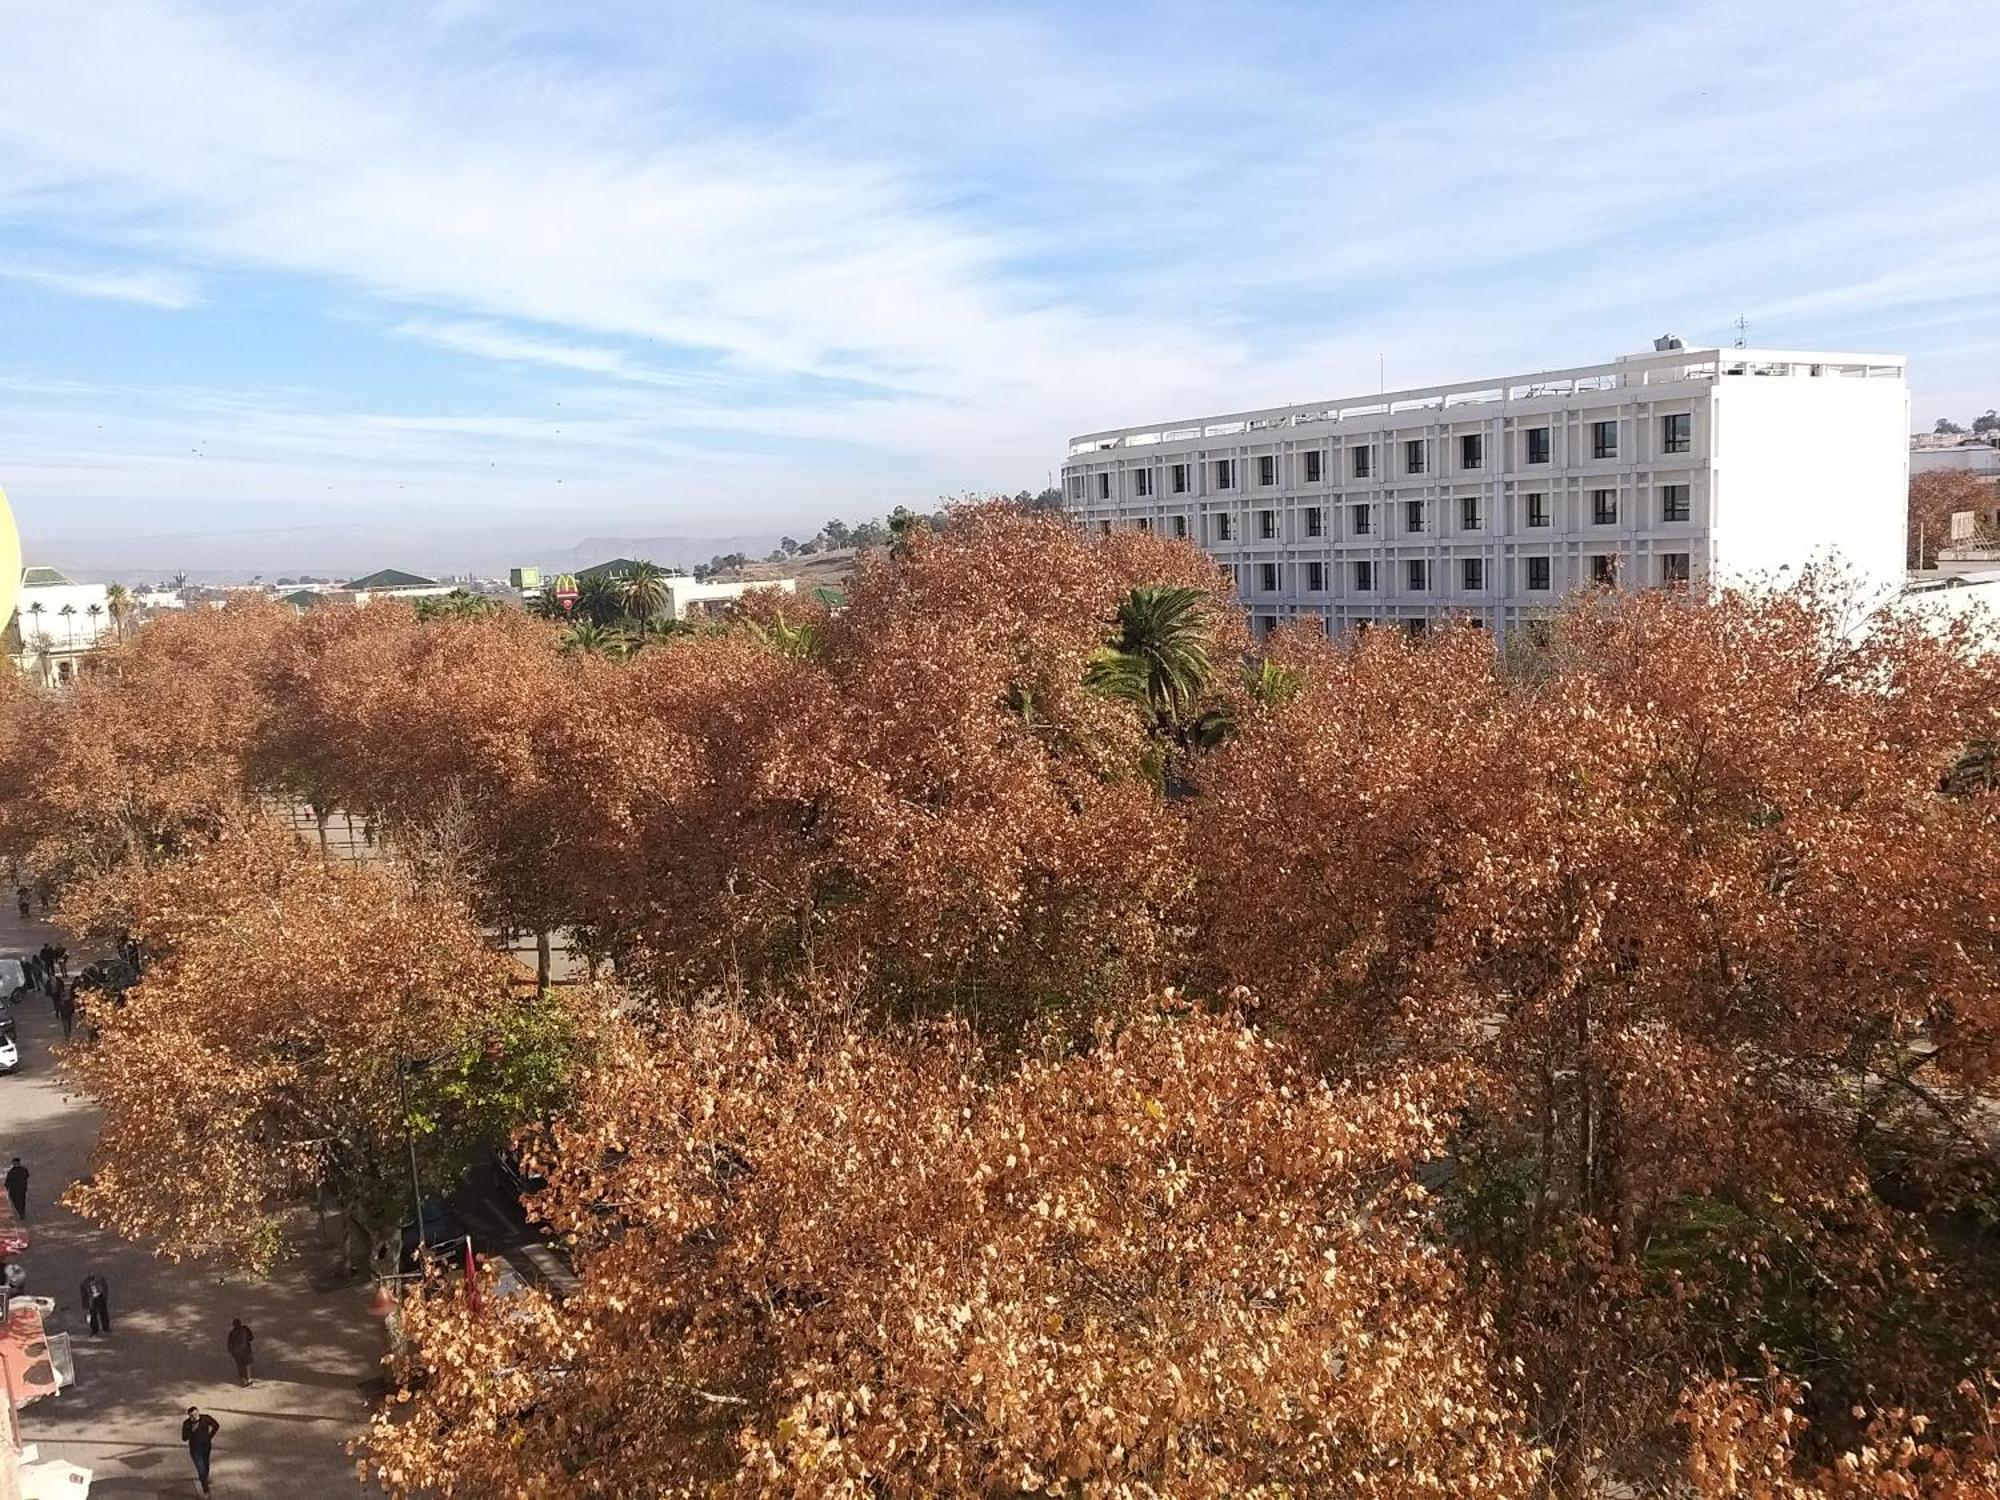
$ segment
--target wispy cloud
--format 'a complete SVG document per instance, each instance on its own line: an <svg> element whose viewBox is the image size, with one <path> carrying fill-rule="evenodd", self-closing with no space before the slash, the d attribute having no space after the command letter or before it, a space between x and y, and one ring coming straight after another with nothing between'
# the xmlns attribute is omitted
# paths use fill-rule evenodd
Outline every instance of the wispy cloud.
<svg viewBox="0 0 2000 1500"><path fill-rule="evenodd" d="M0 280L21 283L73 296L126 302L173 311L190 307L198 300L193 280L178 272L155 270L121 271L84 271L0 262Z"/></svg>
<svg viewBox="0 0 2000 1500"><path fill-rule="evenodd" d="M647 368L611 349L527 334L488 322L450 321L418 317L398 324L391 330L396 336L419 339L447 349L501 362L538 365L607 377L637 384L674 388L709 384L701 378Z"/></svg>
<svg viewBox="0 0 2000 1500"><path fill-rule="evenodd" d="M144 443L97 444L64 468L74 425L14 426L51 496L236 495L340 496L341 433L383 474L421 471L431 503L545 505L558 477L602 506L760 509L789 522L850 494L876 507L963 489L1037 482L1073 430L1373 388L1379 352L1394 384L1575 361L1630 349L1664 328L1715 338L1740 311L1770 343L1840 345L1864 334L1912 353L1921 402L1992 404L1963 348L1981 332L2000 342L2000 200L1949 168L1995 128L2000 29L1967 24L1962 3L1692 0L1669 14L1552 0L1499 27L1473 2L1377 11L1253 0L1227 17L1196 3L921 7L882 0L689 0L666 26L639 0L554 10L522 0L268 9L241 0L103 0L40 10L10 31L11 88L0 96L0 246L32 222L115 257L154 256L258 298L256 359L193 373L212 387L243 381L234 453L142 472ZM48 257L6 254L47 289L180 307L194 299L183 273L43 272ZM646 465L703 464L700 484L647 482ZM233 327L200 347L211 366L246 344ZM1940 69L1913 39L1950 36L1955 66ZM323 394L271 399L272 372ZM339 356L317 335L340 315ZM503 465L550 481L497 482Z"/></svg>

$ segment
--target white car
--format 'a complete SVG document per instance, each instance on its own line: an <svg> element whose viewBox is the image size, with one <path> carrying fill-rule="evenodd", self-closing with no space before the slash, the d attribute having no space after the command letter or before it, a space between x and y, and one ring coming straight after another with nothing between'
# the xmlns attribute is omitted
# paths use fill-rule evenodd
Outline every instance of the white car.
<svg viewBox="0 0 2000 1500"><path fill-rule="evenodd" d="M10 1027L0 1031L0 1073L12 1073L18 1069L20 1060L19 1044L13 1031Z"/></svg>

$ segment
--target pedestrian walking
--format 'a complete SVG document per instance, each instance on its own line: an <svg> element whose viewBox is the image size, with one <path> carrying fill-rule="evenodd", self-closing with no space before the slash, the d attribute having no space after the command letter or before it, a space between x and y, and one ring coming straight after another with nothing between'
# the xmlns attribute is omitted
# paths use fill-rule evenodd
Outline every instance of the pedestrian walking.
<svg viewBox="0 0 2000 1500"><path fill-rule="evenodd" d="M27 1220L27 1194L30 1178L30 1171L16 1155L4 1179L7 1194L17 1218L23 1222Z"/></svg>
<svg viewBox="0 0 2000 1500"><path fill-rule="evenodd" d="M219 1432L219 1425L214 1418L191 1406L181 1427L181 1439L188 1448L202 1495L210 1494L210 1469L214 1436Z"/></svg>
<svg viewBox="0 0 2000 1500"><path fill-rule="evenodd" d="M239 1383L245 1387L251 1384L251 1368L254 1360L253 1331L239 1319L233 1319L231 1328L226 1338L226 1347L236 1367Z"/></svg>
<svg viewBox="0 0 2000 1500"><path fill-rule="evenodd" d="M90 1334L95 1335L111 1332L111 1319L108 1301L108 1283L99 1271L93 1270L81 1282L81 1300L88 1319Z"/></svg>
<svg viewBox="0 0 2000 1500"><path fill-rule="evenodd" d="M17 886L17 903L19 914L22 918L30 917L30 899L28 889L24 886Z"/></svg>

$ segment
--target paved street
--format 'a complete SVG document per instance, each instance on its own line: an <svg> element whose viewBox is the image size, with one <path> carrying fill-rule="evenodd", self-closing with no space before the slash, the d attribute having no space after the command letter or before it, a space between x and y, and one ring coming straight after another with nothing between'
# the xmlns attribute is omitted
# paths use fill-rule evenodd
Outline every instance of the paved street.
<svg viewBox="0 0 2000 1500"><path fill-rule="evenodd" d="M20 1155L33 1173L29 1205L33 1245L23 1260L31 1293L57 1298L59 1309L50 1327L75 1339L77 1384L24 1410L24 1437L50 1456L88 1465L97 1472L92 1494L107 1497L181 1497L195 1493L191 1467L177 1436L185 1407L198 1404L222 1424L215 1448L214 1494L307 1500L372 1494L357 1484L343 1444L362 1427L368 1408L363 1386L375 1376L381 1327L368 1313L366 1287L316 1288L303 1265L288 1265L268 1282L156 1260L144 1247L125 1243L56 1206L62 1191L83 1172L95 1129L95 1111L58 1083L52 1050L61 1031L46 1000L29 995L17 1009L23 1059L20 1073L0 1078L0 1159ZM109 1280L114 1333L93 1341L77 1302L79 1281L94 1268ZM233 1317L242 1317L257 1333L256 1384L240 1389L222 1342ZM0 955L32 951L56 935L38 922L21 922L9 908L0 922ZM198 1164L161 1163L162 1171L198 1170Z"/></svg>

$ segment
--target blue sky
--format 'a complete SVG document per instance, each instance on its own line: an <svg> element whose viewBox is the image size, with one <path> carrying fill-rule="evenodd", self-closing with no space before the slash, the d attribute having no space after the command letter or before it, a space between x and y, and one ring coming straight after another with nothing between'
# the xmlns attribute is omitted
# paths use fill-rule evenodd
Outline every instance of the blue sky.
<svg viewBox="0 0 2000 1500"><path fill-rule="evenodd" d="M268 552L274 565L342 567L359 549L444 568L479 542L535 550L590 535L791 533L948 494L1041 486L1073 431L1373 389L1380 354L1392 386L1583 362L1638 348L1664 329L1725 342L1742 313L1754 344L1908 352L1918 418L1972 414L2000 401L2000 20L1977 0L1531 4L970 5L308 0L94 0L7 6L0 66L0 472L34 556L157 552L163 566Z"/></svg>

